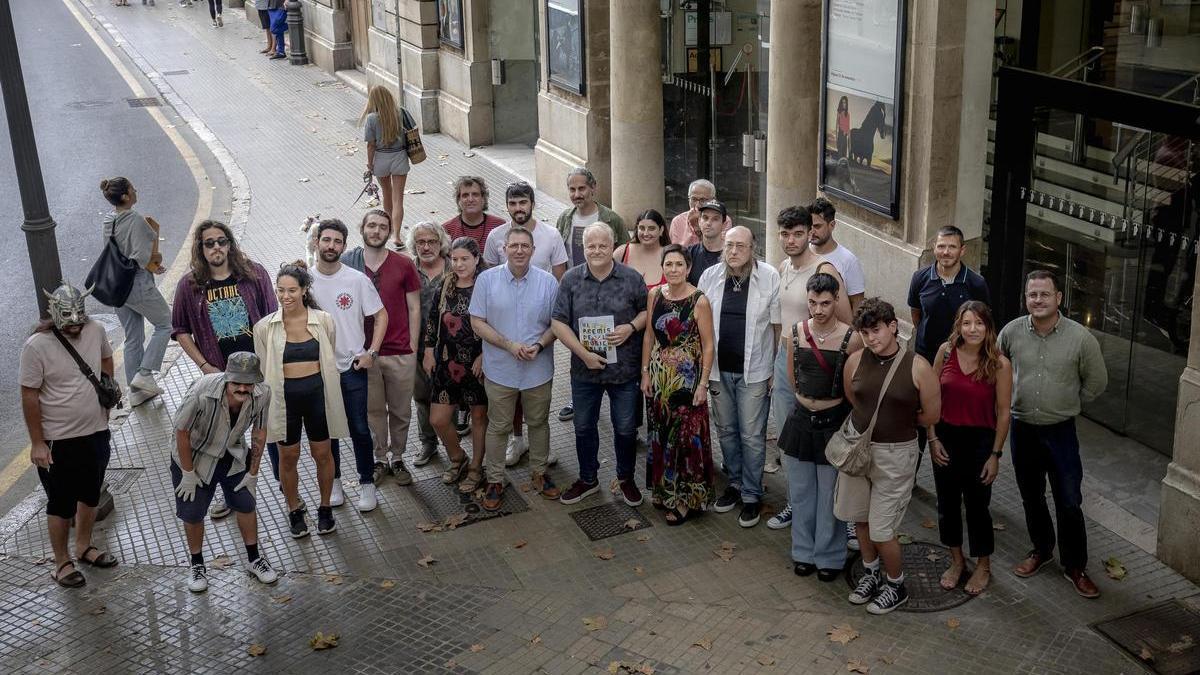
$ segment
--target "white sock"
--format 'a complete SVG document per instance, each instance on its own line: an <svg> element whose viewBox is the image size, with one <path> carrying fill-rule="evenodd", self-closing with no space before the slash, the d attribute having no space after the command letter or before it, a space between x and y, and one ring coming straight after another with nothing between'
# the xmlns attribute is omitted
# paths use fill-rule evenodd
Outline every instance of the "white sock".
<svg viewBox="0 0 1200 675"><path fill-rule="evenodd" d="M871 573L877 576L879 572L880 566L880 562L879 558L869 562L864 561L864 568Z"/></svg>
<svg viewBox="0 0 1200 675"><path fill-rule="evenodd" d="M905 577L902 572L897 578L893 578L890 574L885 576L887 576L887 580L890 584L894 585L898 585L903 583Z"/></svg>

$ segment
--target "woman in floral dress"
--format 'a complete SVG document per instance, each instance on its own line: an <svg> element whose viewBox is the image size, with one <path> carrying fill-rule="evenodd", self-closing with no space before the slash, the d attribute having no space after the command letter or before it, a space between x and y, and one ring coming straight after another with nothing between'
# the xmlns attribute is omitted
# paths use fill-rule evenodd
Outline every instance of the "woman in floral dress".
<svg viewBox="0 0 1200 675"><path fill-rule="evenodd" d="M476 278L484 267L477 242L469 237L460 237L451 244L449 265L451 272L446 275L440 293L430 308L425 327L423 366L430 379L430 422L447 449L450 465L442 476L443 482L450 484L461 481L459 490L470 494L483 484L482 465L484 454L484 439L487 423L487 400L482 381L482 340L473 332L468 311ZM461 445L454 423L454 414L461 404L469 406L472 418L471 439L473 452L469 461Z"/></svg>
<svg viewBox="0 0 1200 675"><path fill-rule="evenodd" d="M713 499L713 473L707 400L707 383L714 357L714 342L711 307L704 294L686 281L692 262L685 248L673 243L663 249L662 266L667 283L653 290L648 301L652 330L645 331L641 388L650 403L649 427L650 445L649 469L653 503L667 510L665 518L668 525L675 526L704 511Z"/></svg>

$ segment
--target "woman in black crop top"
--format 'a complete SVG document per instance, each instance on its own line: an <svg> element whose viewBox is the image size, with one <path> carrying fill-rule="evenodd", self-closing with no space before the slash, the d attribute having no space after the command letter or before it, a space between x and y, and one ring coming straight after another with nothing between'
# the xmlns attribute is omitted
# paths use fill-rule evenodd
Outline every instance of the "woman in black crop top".
<svg viewBox="0 0 1200 675"><path fill-rule="evenodd" d="M787 473L788 507L791 515L792 557L796 575L806 576L816 573L819 579L827 582L835 580L844 566L846 555L846 527L832 515L837 472L825 459L825 447L848 413L849 407L845 400L841 369L849 355L863 348L861 338L849 325L837 319L835 312L841 287L836 278L826 273L816 273L807 282L808 310L811 318L786 328L791 337L788 359L788 372L797 403L780 433L781 462Z"/></svg>

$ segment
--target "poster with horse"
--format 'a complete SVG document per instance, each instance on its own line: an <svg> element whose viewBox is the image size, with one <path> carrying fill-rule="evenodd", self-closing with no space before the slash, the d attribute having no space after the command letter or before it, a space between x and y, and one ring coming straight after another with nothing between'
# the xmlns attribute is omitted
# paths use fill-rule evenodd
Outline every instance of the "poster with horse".
<svg viewBox="0 0 1200 675"><path fill-rule="evenodd" d="M898 217L900 107L903 70L903 0L826 0L826 49L822 98L822 151L821 188L827 192L893 218Z"/></svg>

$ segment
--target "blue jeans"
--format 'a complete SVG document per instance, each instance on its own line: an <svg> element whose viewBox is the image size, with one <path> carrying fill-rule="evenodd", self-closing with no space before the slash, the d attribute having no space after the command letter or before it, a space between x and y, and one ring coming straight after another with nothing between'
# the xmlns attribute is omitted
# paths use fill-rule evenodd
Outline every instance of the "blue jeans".
<svg viewBox="0 0 1200 675"><path fill-rule="evenodd" d="M374 454L372 437L367 416L368 384L367 371L357 370L352 367L340 374L343 403L353 447L356 467L359 475L359 484L373 484ZM340 449L338 439L332 439L331 445L335 461L336 477L340 477Z"/></svg>
<svg viewBox="0 0 1200 675"><path fill-rule="evenodd" d="M636 410L641 401L637 380L619 383L591 383L572 377L572 401L575 411L574 422L580 481L595 485L598 481L599 461L598 457L599 443L598 423L603 394L609 394L610 417L614 432L614 447L617 464L617 477L622 480L633 480L636 457Z"/></svg>
<svg viewBox="0 0 1200 675"><path fill-rule="evenodd" d="M793 562L811 563L822 569L843 569L846 558L846 533L844 524L833 515L834 491L837 479L837 471L832 465L801 461L784 453L780 459L787 475L789 504L792 509L791 534L791 554Z"/></svg>
<svg viewBox="0 0 1200 675"><path fill-rule="evenodd" d="M1055 530L1045 499L1045 489L1048 476L1055 504L1061 565L1068 570L1083 570L1087 562L1087 542L1086 527L1082 510L1082 467L1074 418L1050 425L1033 425L1013 419L1010 437L1010 446L1014 471L1024 508L1027 528L1035 551L1046 557L1051 557L1056 543Z"/></svg>
<svg viewBox="0 0 1200 675"><path fill-rule="evenodd" d="M747 384L743 374L722 372L718 382L710 387L712 413L717 427L728 485L740 490L743 503L758 503L763 493L762 480L765 457L765 440L770 394L767 381Z"/></svg>
<svg viewBox="0 0 1200 675"><path fill-rule="evenodd" d="M124 305L115 310L124 332L124 367L127 384L139 373L146 374L160 370L172 329L172 311L155 285L154 275L140 268L136 273L131 291ZM144 325L148 320L154 328L150 338L146 343Z"/></svg>
<svg viewBox="0 0 1200 675"><path fill-rule="evenodd" d="M771 394L770 411L771 416L774 420L776 435L780 433L786 420L797 404L790 377L787 372L787 363L788 351L792 348L789 341L787 346L778 350L774 366L773 385ZM768 458L778 461L780 453L778 445L772 444L767 447Z"/></svg>

